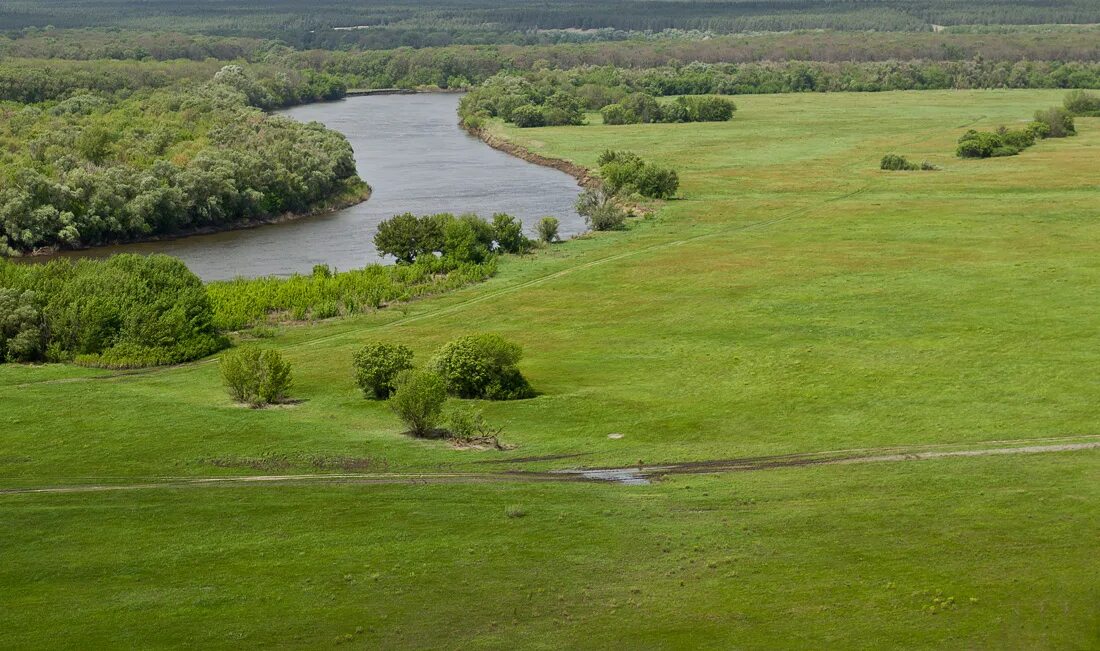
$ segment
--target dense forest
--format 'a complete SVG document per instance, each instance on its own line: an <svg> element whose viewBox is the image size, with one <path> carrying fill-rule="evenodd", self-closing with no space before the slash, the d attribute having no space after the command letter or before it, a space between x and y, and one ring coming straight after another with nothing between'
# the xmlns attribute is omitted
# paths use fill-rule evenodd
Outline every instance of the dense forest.
<svg viewBox="0 0 1100 651"><path fill-rule="evenodd" d="M339 48L349 46L376 48L439 46L460 43L504 43L531 44L618 37L672 30L697 30L716 34L811 29L897 31L932 31L934 25L1100 23L1100 6L1091 0L838 0L715 0L703 3L674 0L608 0L601 2L557 0L541 3L518 3L501 0L395 0L367 5L346 0L327 0L306 5L292 0L247 1L230 4L208 0L183 4L169 0L138 2L131 0L11 0L0 7L0 29L12 30L30 27L125 27L146 30L180 30L213 34L278 38L295 47Z"/></svg>
<svg viewBox="0 0 1100 651"><path fill-rule="evenodd" d="M92 245L206 228L224 228L243 221L310 211L331 202L357 198L366 191L356 175L351 147L342 135L316 124L303 124L258 110L310 99L324 99L342 94L342 86L316 88L308 75L301 86L284 77L266 85L236 65L221 68L207 83L184 83L173 88L110 93L92 83L93 91L54 87L58 80L45 71L24 86L5 86L5 98L27 103L0 102L0 253L21 253L44 247Z"/></svg>

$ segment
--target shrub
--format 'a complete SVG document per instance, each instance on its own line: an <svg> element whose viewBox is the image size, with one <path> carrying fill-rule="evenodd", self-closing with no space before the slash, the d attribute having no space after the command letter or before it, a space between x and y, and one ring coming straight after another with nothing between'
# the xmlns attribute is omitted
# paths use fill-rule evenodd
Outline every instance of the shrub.
<svg viewBox="0 0 1100 651"><path fill-rule="evenodd" d="M558 239L559 220L553 217L548 216L540 219L537 225L539 240L545 243L551 243Z"/></svg>
<svg viewBox="0 0 1100 651"><path fill-rule="evenodd" d="M274 403L284 399L292 381L289 363L274 349L262 349L255 346L243 346L223 354L220 363L220 369L223 381L231 397L237 402L256 407Z"/></svg>
<svg viewBox="0 0 1100 651"><path fill-rule="evenodd" d="M475 215L469 214L456 218L452 218L446 221L443 227L443 243L441 252L443 256L454 264L479 264L486 261L492 254L494 239L494 231L492 226L485 220Z"/></svg>
<svg viewBox="0 0 1100 651"><path fill-rule="evenodd" d="M1064 98L1064 105L1065 109L1074 115L1085 117L1100 117L1100 96L1081 90L1073 90Z"/></svg>
<svg viewBox="0 0 1100 651"><path fill-rule="evenodd" d="M584 121L584 109L580 99L570 94L559 91L549 96L542 105L542 113L546 125L550 126L573 125L581 125Z"/></svg>
<svg viewBox="0 0 1100 651"><path fill-rule="evenodd" d="M731 119L736 108L733 102L720 97L706 96L679 97L676 102L686 109L688 120L694 122L727 121Z"/></svg>
<svg viewBox="0 0 1100 651"><path fill-rule="evenodd" d="M410 213L404 213L380 222L374 238L375 246L380 254L393 256L400 263L410 264L419 257L435 250L442 240L442 233L436 228L437 223L429 219L418 217Z"/></svg>
<svg viewBox="0 0 1100 651"><path fill-rule="evenodd" d="M1035 115L1035 121L1041 123L1045 124L1049 127L1049 131L1046 137L1053 138L1060 138L1076 134L1074 122L1073 114L1061 107L1053 107L1049 109L1037 111Z"/></svg>
<svg viewBox="0 0 1100 651"><path fill-rule="evenodd" d="M429 365L444 381L448 393L461 398L483 398L493 400L504 400L528 398L534 394L532 388L516 366L523 353L520 347L495 334L480 334L461 337L446 344L432 359Z"/></svg>
<svg viewBox="0 0 1100 651"><path fill-rule="evenodd" d="M213 325L213 310L205 285L177 259L163 255L142 256L126 254L113 256L106 260L56 260L44 265L17 265L0 259L0 287L17 290L20 296L31 290L45 338L38 347L25 335L19 339L25 354L41 355L46 350L52 351L50 361L76 360L81 364L122 368L178 363L199 358L224 348L227 343Z"/></svg>
<svg viewBox="0 0 1100 651"><path fill-rule="evenodd" d="M353 365L356 382L367 398L387 399L396 388L396 380L399 373L412 368L413 352L407 346L377 342L366 345L356 352L353 358Z"/></svg>
<svg viewBox="0 0 1100 651"><path fill-rule="evenodd" d="M590 229L597 231L617 230L623 228L628 213L614 203L611 195L599 189L587 189L580 194L575 205L576 212L585 217L586 222Z"/></svg>
<svg viewBox="0 0 1100 651"><path fill-rule="evenodd" d="M546 126L547 122L546 116L541 108L532 104L517 107L511 113L511 120L517 127L526 128Z"/></svg>
<svg viewBox="0 0 1100 651"><path fill-rule="evenodd" d="M634 113L620 104L611 104L604 107L600 110L604 125L614 125L635 124L640 122L639 117Z"/></svg>
<svg viewBox="0 0 1100 651"><path fill-rule="evenodd" d="M46 349L46 338L45 323L35 292L29 290L21 291L14 289L0 287L0 362L28 362L42 359Z"/></svg>
<svg viewBox="0 0 1100 651"><path fill-rule="evenodd" d="M638 172L633 182L634 186L640 194L649 198L668 199L675 195L679 185L678 175L676 171L669 168L657 166L647 162Z"/></svg>
<svg viewBox="0 0 1100 651"><path fill-rule="evenodd" d="M531 241L523 234L522 225L515 217L502 213L493 214L492 224L493 236L499 250L505 253L518 254L524 253L530 250L532 245Z"/></svg>
<svg viewBox="0 0 1100 651"><path fill-rule="evenodd" d="M917 170L917 166L913 164L904 157L896 154L887 154L881 159L880 166L880 170L899 171Z"/></svg>
<svg viewBox="0 0 1100 651"><path fill-rule="evenodd" d="M435 434L447 397L447 388L443 379L436 373L429 371L406 370L401 372L396 379L396 388L389 402L391 408L409 429L409 433L417 437L427 437Z"/></svg>
<svg viewBox="0 0 1100 651"><path fill-rule="evenodd" d="M505 513L506 517L513 519L521 518L527 515L526 509L519 505L510 505L505 508Z"/></svg>

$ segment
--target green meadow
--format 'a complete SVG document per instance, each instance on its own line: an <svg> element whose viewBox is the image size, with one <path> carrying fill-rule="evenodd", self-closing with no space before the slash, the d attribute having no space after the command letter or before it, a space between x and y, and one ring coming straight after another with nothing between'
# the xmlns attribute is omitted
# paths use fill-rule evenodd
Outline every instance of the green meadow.
<svg viewBox="0 0 1100 651"><path fill-rule="evenodd" d="M284 327L260 343L277 347L293 365L296 404L254 411L233 405L221 386L215 360L130 373L63 366L0 366L0 648L170 647L533 648L1095 648L1100 645L1100 449L675 475L641 486L552 480L540 471L709 461L843 450L977 450L1050 441L1100 442L1100 118L1078 118L1076 137L1043 141L1014 158L957 160L954 143L967 130L1014 126L1063 99L1058 91L925 91L884 93L741 96L732 122L516 129L496 123L490 128L535 152L592 167L604 149L628 149L680 171L681 192L620 232L597 233L501 262L499 274L481 284L364 315ZM412 440L384 403L364 400L352 381L351 356L367 340L408 344L423 363L442 343L473 332L496 332L524 346L521 368L540 395L530 400L478 404L512 450L458 450L441 441ZM186 480L272 474L366 475L322 481L187 484ZM877 163L888 152L939 165L938 172L884 172ZM12 492L53 486L65 493Z"/></svg>

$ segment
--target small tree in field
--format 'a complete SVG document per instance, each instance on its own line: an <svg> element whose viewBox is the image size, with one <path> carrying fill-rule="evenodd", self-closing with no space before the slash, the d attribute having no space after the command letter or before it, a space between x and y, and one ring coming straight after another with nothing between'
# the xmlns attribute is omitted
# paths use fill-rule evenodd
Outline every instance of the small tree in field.
<svg viewBox="0 0 1100 651"><path fill-rule="evenodd" d="M434 433L439 422L447 399L447 391L445 381L434 372L426 371L407 370L400 373L396 381L397 388L388 403L409 429L409 433L417 437L428 437Z"/></svg>
<svg viewBox="0 0 1100 651"><path fill-rule="evenodd" d="M538 234L540 241L548 244L553 242L558 239L559 220L553 217L543 217L538 223Z"/></svg>
<svg viewBox="0 0 1100 651"><path fill-rule="evenodd" d="M235 401L255 407L271 404L285 399L291 383L291 375L290 366L276 350L259 348L255 346L244 346L224 353L219 364L223 381L230 395Z"/></svg>
<svg viewBox="0 0 1100 651"><path fill-rule="evenodd" d="M352 360L357 384L368 398L387 399L396 388L396 380L399 373L412 368L413 352L407 346L377 342L366 345L357 352Z"/></svg>

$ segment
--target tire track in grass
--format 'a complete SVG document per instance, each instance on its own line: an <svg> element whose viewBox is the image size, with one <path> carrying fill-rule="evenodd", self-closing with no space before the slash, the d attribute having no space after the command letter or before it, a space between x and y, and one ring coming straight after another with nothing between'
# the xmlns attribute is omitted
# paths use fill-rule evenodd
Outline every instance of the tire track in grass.
<svg viewBox="0 0 1100 651"><path fill-rule="evenodd" d="M1010 443L1015 444L981 448L965 447L951 450L928 449L935 446L868 448L846 451L803 453L723 460L672 463L658 466L525 471L454 473L369 473L250 475L188 478L168 477L127 484L65 484L49 486L0 488L0 495L97 493L107 492L166 489L206 488L223 486L291 486L307 484L415 485L556 482L589 482L631 485L648 484L667 475L719 474L827 466L926 461L960 457L968 458L1028 454L1061 453L1100 449L1100 435L1079 436L1042 439L1026 439L985 443Z"/></svg>

